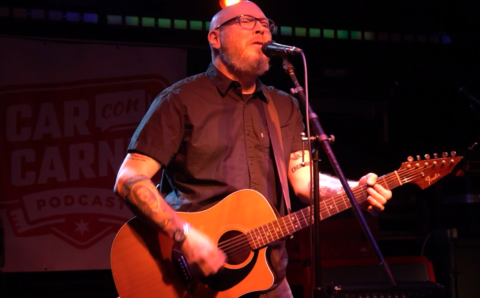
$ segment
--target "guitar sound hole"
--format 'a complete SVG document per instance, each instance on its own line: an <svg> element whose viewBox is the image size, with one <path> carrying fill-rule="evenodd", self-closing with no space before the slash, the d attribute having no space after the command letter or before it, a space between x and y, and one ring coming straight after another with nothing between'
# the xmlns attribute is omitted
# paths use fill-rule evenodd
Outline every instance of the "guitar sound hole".
<svg viewBox="0 0 480 298"><path fill-rule="evenodd" d="M249 244L246 236L242 233L238 231L227 231L219 240L219 247L223 250L227 257L227 263L231 265L237 265L243 263L249 256L251 252L251 248Z"/></svg>

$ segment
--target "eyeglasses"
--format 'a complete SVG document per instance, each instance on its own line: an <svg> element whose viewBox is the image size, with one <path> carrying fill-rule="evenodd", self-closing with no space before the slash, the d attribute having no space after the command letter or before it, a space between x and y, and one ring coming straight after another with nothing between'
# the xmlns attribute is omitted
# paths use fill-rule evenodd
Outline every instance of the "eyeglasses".
<svg viewBox="0 0 480 298"><path fill-rule="evenodd" d="M214 29L218 29L222 27L226 26L232 23L237 22L241 28L251 30L256 27L256 22L258 21L264 28L268 29L271 34L275 29L275 25L273 20L266 18L258 18L248 15L240 15L228 20L214 28Z"/></svg>

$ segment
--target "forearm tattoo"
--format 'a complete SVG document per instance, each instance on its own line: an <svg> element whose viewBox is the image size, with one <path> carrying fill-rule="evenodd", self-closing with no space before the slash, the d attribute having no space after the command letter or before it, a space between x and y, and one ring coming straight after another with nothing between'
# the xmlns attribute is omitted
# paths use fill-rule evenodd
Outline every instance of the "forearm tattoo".
<svg viewBox="0 0 480 298"><path fill-rule="evenodd" d="M304 167L310 166L311 162L311 161L309 162L301 163L296 165L291 168L291 172L294 173L298 170Z"/></svg>
<svg viewBox="0 0 480 298"><path fill-rule="evenodd" d="M308 160L309 158L309 154L307 151L303 152L301 151L296 151L298 152L291 153L290 156L290 160L300 161L301 160L302 162L294 166L290 169L292 173L294 173L298 170L302 168L310 165L312 163L309 161L305 161L304 163L304 158L302 161L302 157L307 157Z"/></svg>
<svg viewBox="0 0 480 298"><path fill-rule="evenodd" d="M343 192L344 190L339 180L337 179L324 174L320 174L320 196L323 198L330 198L335 196Z"/></svg>
<svg viewBox="0 0 480 298"><path fill-rule="evenodd" d="M344 190L339 180L338 179L324 174L320 174L320 195L322 199L330 198L342 193ZM310 153L307 151L301 152L303 151L298 151L290 154L290 160L300 162L294 166L290 169L291 173L295 173L301 168L310 166L312 162L310 160ZM305 157L306 161L302 164L302 157ZM356 182L350 181L349 182L350 185ZM309 183L308 189L311 189ZM310 177L307 178L310 180ZM308 177L304 177L305 179Z"/></svg>
<svg viewBox="0 0 480 298"><path fill-rule="evenodd" d="M124 190L125 198L136 210L132 210L138 215L145 219L159 228L166 233L172 235L176 228L175 217L174 212L161 198L158 192L150 179L144 176L135 176L126 180L123 186Z"/></svg>
<svg viewBox="0 0 480 298"><path fill-rule="evenodd" d="M148 161L148 159L144 156L140 154L131 153L128 157L128 159L139 161Z"/></svg>
<svg viewBox="0 0 480 298"><path fill-rule="evenodd" d="M291 153L290 156L290 160L297 160L302 158L302 151L296 151L298 152Z"/></svg>
<svg viewBox="0 0 480 298"><path fill-rule="evenodd" d="M341 186L338 188L334 188L327 186L322 186L321 184L320 189L320 196L323 198L329 198L333 197L337 195L343 191L343 189Z"/></svg>

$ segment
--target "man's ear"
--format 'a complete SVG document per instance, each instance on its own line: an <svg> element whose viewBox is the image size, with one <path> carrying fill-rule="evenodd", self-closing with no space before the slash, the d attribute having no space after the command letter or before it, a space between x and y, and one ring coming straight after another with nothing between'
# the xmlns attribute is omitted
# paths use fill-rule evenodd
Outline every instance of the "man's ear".
<svg viewBox="0 0 480 298"><path fill-rule="evenodd" d="M219 30L213 30L208 33L208 39L210 46L214 49L219 49L221 45L220 38L220 34Z"/></svg>

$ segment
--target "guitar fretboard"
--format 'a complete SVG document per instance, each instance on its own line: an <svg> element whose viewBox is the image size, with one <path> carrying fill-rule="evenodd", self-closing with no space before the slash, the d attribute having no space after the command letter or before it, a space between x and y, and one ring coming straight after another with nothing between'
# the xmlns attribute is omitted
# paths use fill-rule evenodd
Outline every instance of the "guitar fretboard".
<svg viewBox="0 0 480 298"><path fill-rule="evenodd" d="M313 214L310 207L305 208L253 229L247 233L248 240L252 249L257 249L294 233L313 224ZM345 192L330 198L320 200L320 219L322 220L351 208L351 204ZM408 177L409 174L418 175L418 173L409 173L408 169L398 170L378 178L377 183L381 184L384 188L391 190L409 181L411 178ZM353 194L356 200L359 204L363 202L367 199L368 195L367 191L368 185L362 185L351 188Z"/></svg>

